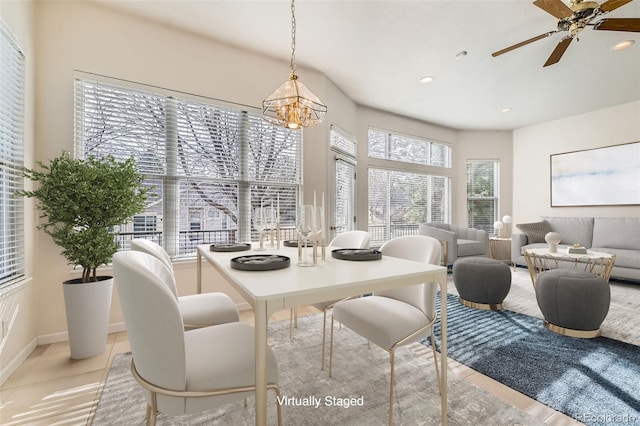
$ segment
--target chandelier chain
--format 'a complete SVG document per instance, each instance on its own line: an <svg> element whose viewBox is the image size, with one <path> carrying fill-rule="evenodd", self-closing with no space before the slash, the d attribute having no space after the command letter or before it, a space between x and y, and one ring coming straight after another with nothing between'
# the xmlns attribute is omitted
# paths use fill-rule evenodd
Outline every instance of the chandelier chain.
<svg viewBox="0 0 640 426"><path fill-rule="evenodd" d="M296 68L295 61L296 34L296 30L295 7L295 0L292 0L291 5L291 17L292 15L291 22L292 26L291 37L292 42L291 43L292 52L290 65L291 67L291 75L295 75Z"/></svg>

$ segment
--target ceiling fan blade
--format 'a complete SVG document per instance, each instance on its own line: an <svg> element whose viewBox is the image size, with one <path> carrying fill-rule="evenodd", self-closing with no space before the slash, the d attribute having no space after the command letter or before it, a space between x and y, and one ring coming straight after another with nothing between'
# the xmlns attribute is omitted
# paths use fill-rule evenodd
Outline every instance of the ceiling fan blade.
<svg viewBox="0 0 640 426"><path fill-rule="evenodd" d="M560 0L535 0L533 4L559 19L567 18L573 15L573 11L569 7ZM611 1L617 1L613 0Z"/></svg>
<svg viewBox="0 0 640 426"><path fill-rule="evenodd" d="M518 48L534 42L550 36L558 31L551 31L521 42L496 52L492 53L492 57L496 57L505 53L509 52Z"/></svg>
<svg viewBox="0 0 640 426"><path fill-rule="evenodd" d="M573 37L566 37L558 43L558 44L546 62L543 66L544 67L557 63L561 58L565 52L569 45L573 41Z"/></svg>
<svg viewBox="0 0 640 426"><path fill-rule="evenodd" d="M640 18L612 18L610 19L604 19L596 24L594 27L595 30L624 31L627 32L640 32Z"/></svg>
<svg viewBox="0 0 640 426"><path fill-rule="evenodd" d="M599 6L599 9L603 12L609 12L618 8L632 1L633 0L608 0Z"/></svg>

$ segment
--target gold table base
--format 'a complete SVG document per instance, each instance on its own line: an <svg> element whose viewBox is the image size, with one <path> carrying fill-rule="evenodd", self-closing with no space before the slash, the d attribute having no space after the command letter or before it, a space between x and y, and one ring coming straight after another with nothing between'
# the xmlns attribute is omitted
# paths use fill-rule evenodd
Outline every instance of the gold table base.
<svg viewBox="0 0 640 426"><path fill-rule="evenodd" d="M600 252L588 252L586 255L561 253L551 253L546 249L534 249L530 250L526 250L524 255L534 288L536 283L537 274L547 270L559 268L560 262L567 263L575 270L582 269L585 271L602 278L607 282L609 281L616 258L615 254Z"/></svg>

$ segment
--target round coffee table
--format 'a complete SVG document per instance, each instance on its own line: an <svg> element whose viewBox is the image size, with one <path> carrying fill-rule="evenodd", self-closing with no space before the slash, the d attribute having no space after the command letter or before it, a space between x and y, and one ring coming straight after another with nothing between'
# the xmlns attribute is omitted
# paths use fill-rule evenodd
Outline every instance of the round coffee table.
<svg viewBox="0 0 640 426"><path fill-rule="evenodd" d="M536 278L539 273L545 271L559 268L561 263L574 270L583 270L604 279L608 283L615 261L616 255L610 253L587 250L587 254L578 254L568 253L567 249L558 249L558 253L551 253L548 248L538 248L536 249L527 249L524 254L527 265L534 286L535 288Z"/></svg>

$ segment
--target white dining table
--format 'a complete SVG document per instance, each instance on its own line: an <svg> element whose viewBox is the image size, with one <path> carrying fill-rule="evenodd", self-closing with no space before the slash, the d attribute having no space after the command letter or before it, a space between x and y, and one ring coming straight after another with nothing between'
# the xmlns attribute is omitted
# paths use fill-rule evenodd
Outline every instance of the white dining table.
<svg viewBox="0 0 640 426"><path fill-rule="evenodd" d="M289 308L429 282L438 282L441 296L440 316L441 330L441 425L447 425L447 316L446 311L447 271L445 267L385 256L378 260L368 261L355 261L339 260L331 257L331 247L327 248L325 260L320 260L312 267L297 267L298 253L297 248L282 247L265 251L221 252L212 252L209 245L198 245L197 250L197 292L202 291L202 257L215 268L243 297L253 307L255 314L255 343L256 425L266 425L267 413L267 328L269 319L275 312ZM245 271L230 268L232 258L254 254L273 254L286 256L291 259L291 265L284 269L268 271Z"/></svg>

